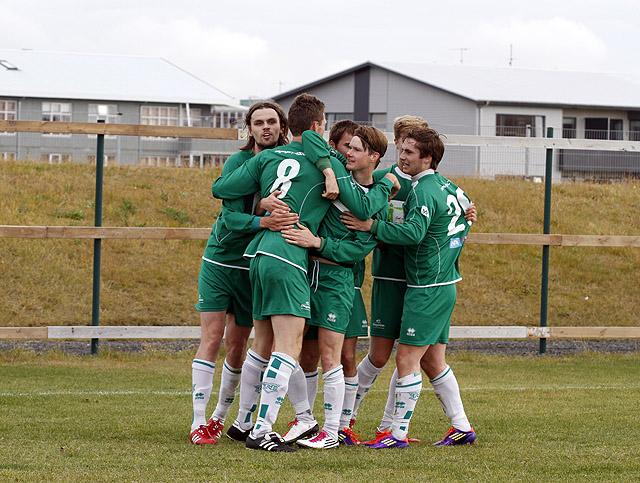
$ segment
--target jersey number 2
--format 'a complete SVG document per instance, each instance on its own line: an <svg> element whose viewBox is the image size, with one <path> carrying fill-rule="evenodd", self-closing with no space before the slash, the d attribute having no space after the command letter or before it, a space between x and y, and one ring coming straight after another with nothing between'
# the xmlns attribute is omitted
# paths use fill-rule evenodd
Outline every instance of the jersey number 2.
<svg viewBox="0 0 640 483"><path fill-rule="evenodd" d="M450 208L448 214L454 214L448 226L448 231L447 235L451 236L465 229L465 223L457 224L458 221L462 213L462 209L461 205L465 206L465 210L470 204L468 199L462 189L457 188L456 192L456 196L449 194L447 198L447 204Z"/></svg>
<svg viewBox="0 0 640 483"><path fill-rule="evenodd" d="M291 186L292 180L299 172L300 168L300 164L296 159L284 159L278 166L277 171L277 178L274 182L270 190L270 192L277 190L281 190L281 192L278 196L278 198L283 198L287 193Z"/></svg>

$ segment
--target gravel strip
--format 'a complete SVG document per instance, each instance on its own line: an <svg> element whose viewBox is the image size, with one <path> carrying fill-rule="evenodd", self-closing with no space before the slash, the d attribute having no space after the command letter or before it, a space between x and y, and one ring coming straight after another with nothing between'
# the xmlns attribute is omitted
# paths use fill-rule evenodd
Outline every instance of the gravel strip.
<svg viewBox="0 0 640 483"><path fill-rule="evenodd" d="M454 340L449 343L448 353L455 353L460 351L495 355L518 356L539 356L539 340ZM585 352L612 353L628 353L640 351L640 341L636 340L548 340L546 355L553 356L560 356ZM99 349L109 349L125 353L141 353L148 350L175 352L187 350L195 353L198 347L199 340L100 340ZM90 354L91 346L90 341L0 341L0 350L8 350L19 347L38 353L50 350L59 350L65 353L77 355ZM366 351L368 347L368 341L359 341L358 346L358 351Z"/></svg>

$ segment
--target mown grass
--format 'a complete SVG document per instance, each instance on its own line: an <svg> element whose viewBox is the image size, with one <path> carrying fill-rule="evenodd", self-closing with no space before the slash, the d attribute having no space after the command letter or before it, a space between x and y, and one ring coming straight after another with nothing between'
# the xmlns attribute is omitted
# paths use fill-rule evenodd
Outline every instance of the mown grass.
<svg viewBox="0 0 640 483"><path fill-rule="evenodd" d="M192 306L197 302L197 277L205 241L103 240L102 249L101 325L197 325L200 321ZM91 318L92 240L0 239L0 275L4 286L0 294L0 326L34 326L87 324ZM550 248L549 326L630 326L639 325L640 289L636 276L640 266L640 251L636 248ZM468 244L461 258L462 282L458 284L458 300L452 323L459 325L535 325L539 324L541 263L542 248L533 246ZM105 169L103 220L105 226L159 226L210 227L220 211L220 202L210 196L211 183L220 170L195 170L171 168L109 167ZM95 168L85 165L45 165L36 163L0 162L0 224L21 225L92 225L94 216ZM575 234L640 235L640 195L634 181L616 184L560 184L553 187L551 233ZM503 233L542 233L544 186L517 180L454 179L473 199L479 209L479 222L471 229L476 232ZM362 291L368 306L371 282L368 278Z"/></svg>
<svg viewBox="0 0 640 483"><path fill-rule="evenodd" d="M135 356L103 350L99 356L69 356L57 351L37 355L21 349L0 352L0 480L7 481L376 481L452 481L637 481L640 476L640 443L634 433L640 422L640 387L637 376L640 354L610 355L587 353L559 358L515 358L459 353L449 359L460 384L466 410L478 434L478 442L472 447L439 448L429 445L447 430L447 422L432 391L424 390L410 427L411 435L424 441L405 450L373 450L366 448L342 447L334 451L300 451L295 454L272 454L244 450L243 445L225 438L216 446L196 447L187 442L191 416L190 363L193 353L169 354L155 351ZM365 437L372 436L381 415L392 367L385 368L360 410L355 429ZM275 429L283 432L294 413L286 401ZM316 404L316 416L322 421L321 403ZM230 420L237 414L237 403L233 403ZM213 387L218 388L219 372Z"/></svg>

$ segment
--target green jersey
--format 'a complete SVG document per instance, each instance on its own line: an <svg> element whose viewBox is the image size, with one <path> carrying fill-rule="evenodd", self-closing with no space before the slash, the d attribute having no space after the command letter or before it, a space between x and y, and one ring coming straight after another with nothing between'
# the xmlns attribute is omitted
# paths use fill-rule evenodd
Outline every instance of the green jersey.
<svg viewBox="0 0 640 483"><path fill-rule="evenodd" d="M253 214L257 198L253 193L246 196L232 200L223 200L221 213L213 226L203 257L205 261L228 267L248 270L249 265L248 260L243 258L244 251L253 238L259 227L259 218ZM251 150L237 152L230 156L223 166L222 175L228 175L255 155Z"/></svg>
<svg viewBox="0 0 640 483"><path fill-rule="evenodd" d="M293 142L288 145L263 151L249 160L229 175L222 176L215 181L212 188L213 195L218 198L233 199L248 195L259 189L262 198L276 190L282 191L278 197L299 215L300 222L316 233L322 220L330 206L330 201L321 196L324 189L324 177L317 167L305 158L301 142ZM330 161L337 178L340 191L340 200L352 211L368 218L385 204L391 189L391 182L379 184L365 196L350 180L345 168L337 159L331 157ZM307 266L307 249L287 243L280 233L262 229L245 250L245 256L251 258L259 254L275 257L306 272Z"/></svg>
<svg viewBox="0 0 640 483"><path fill-rule="evenodd" d="M373 255L371 270L373 278L404 282L406 279L404 268L404 247L390 244L386 244L375 249ZM395 164L389 168L381 170L377 170L373 173L374 181L381 179L388 173L395 174L401 186L399 193L388 203L388 212L385 220L393 223L400 224L404 222L404 218L403 205L409 195L411 188L411 177L400 170L397 164Z"/></svg>
<svg viewBox="0 0 640 483"><path fill-rule="evenodd" d="M451 284L461 280L458 265L458 259L465 242L470 225L464 218L465 210L472 204L464 191L444 177L430 169L412 177L412 187L404 206L404 224L397 224L387 221L373 221L372 231L378 239L386 243L406 246L405 253L405 269L408 287L420 288Z"/></svg>

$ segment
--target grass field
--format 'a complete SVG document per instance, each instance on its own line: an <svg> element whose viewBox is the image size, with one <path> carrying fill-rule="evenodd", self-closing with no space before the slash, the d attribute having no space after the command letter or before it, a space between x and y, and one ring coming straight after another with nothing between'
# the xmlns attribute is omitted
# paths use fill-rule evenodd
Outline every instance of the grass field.
<svg viewBox="0 0 640 483"><path fill-rule="evenodd" d="M197 325L200 321L193 307L197 300L197 277L205 241L104 240L102 246L101 325ZM4 287L0 294L0 326L86 325L90 322L92 286L92 240L48 240L0 239L0 274ZM549 326L636 326L640 324L640 286L637 275L640 268L639 248L550 248ZM539 321L541 262L541 246L467 245L459 261L464 280L458 284L458 301L453 317L453 325L537 325ZM104 226L162 226L211 227L220 209L220 202L211 198L210 187L219 170L163 168L109 167L105 169L103 221ZM0 164L0 224L21 225L93 225L94 210L95 168L87 165L45 165L36 163L4 162ZM640 196L636 184L632 181L608 185L583 183L555 185L553 189L551 233L568 234L639 235L640 229ZM491 233L542 233L544 185L515 180L455 179L478 205L479 221L471 231ZM368 305L371 285L368 277L362 291Z"/></svg>
<svg viewBox="0 0 640 483"><path fill-rule="evenodd" d="M459 353L449 359L459 381L466 411L479 436L475 446L440 448L431 446L449 427L432 391L424 390L410 428L410 435L424 441L402 450L374 450L367 448L342 447L328 452L307 450L292 454L271 454L246 450L243 445L225 438L217 446L197 447L187 442L191 416L190 373L191 353L148 352L142 355L130 355L103 350L98 357L78 357L55 352L37 354L19 349L0 352L0 481L290 481L329 482L356 481L630 481L640 481L640 381L638 377L640 354L614 355L587 353L559 358L515 358ZM355 429L367 438L373 435L384 405L390 370L385 369L362 406ZM286 401L276 427L282 433L293 411ZM230 419L237 415L237 403L233 404ZM321 419L320 404L316 404L316 416ZM218 388L219 374L215 376L214 388Z"/></svg>

